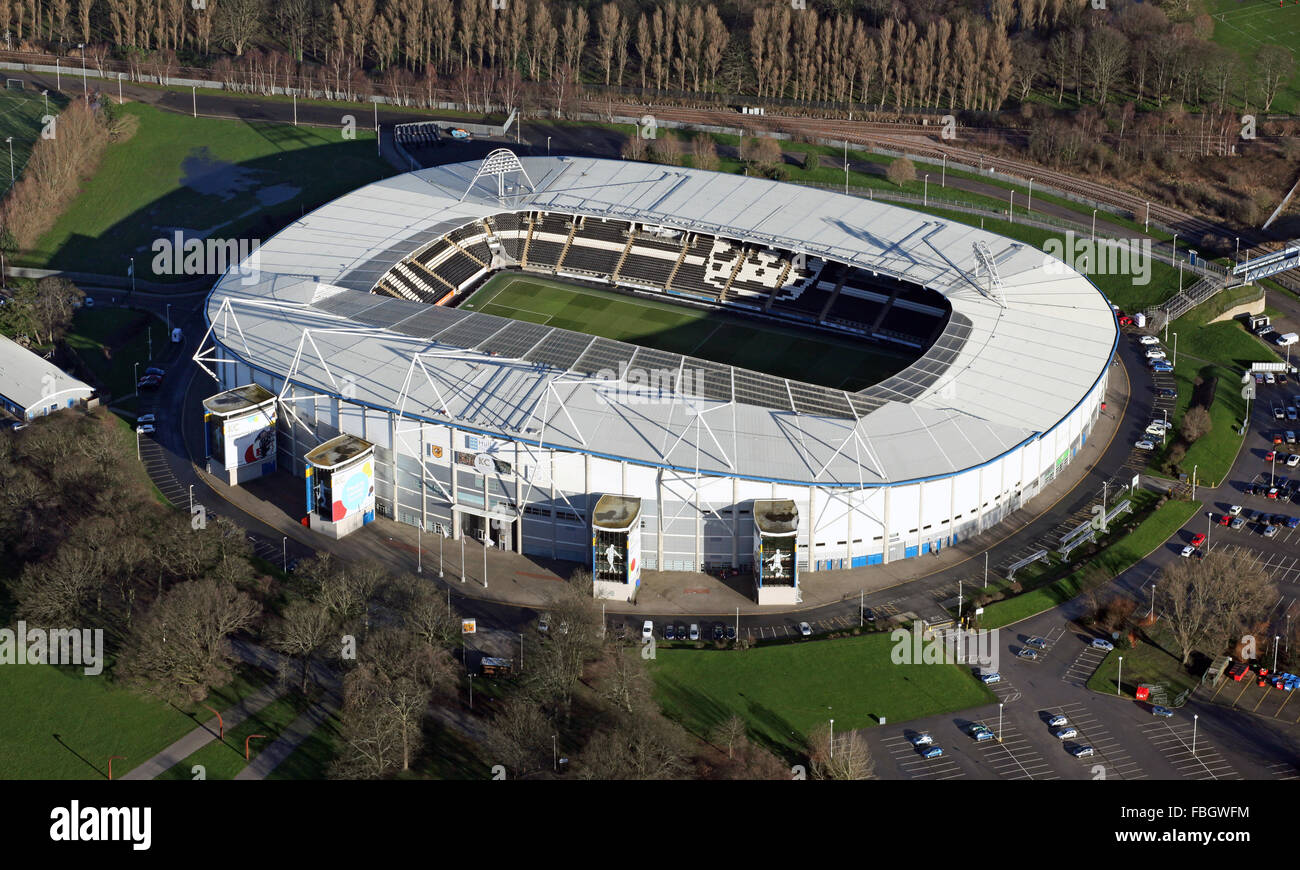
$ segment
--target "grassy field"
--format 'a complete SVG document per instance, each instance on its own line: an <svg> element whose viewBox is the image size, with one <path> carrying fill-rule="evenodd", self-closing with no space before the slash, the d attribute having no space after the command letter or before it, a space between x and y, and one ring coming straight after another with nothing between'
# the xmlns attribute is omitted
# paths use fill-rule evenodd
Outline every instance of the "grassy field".
<svg viewBox="0 0 1300 870"><path fill-rule="evenodd" d="M797 752L803 749L805 736L833 716L837 729L856 729L873 725L881 715L894 723L993 702L996 698L964 668L955 664L897 665L891 659L891 634L882 632L857 637L765 647L742 651L661 650L651 666L656 698L666 714L703 738L718 724L734 714L747 721L751 735L776 748Z"/></svg>
<svg viewBox="0 0 1300 870"><path fill-rule="evenodd" d="M1291 1L1281 6L1274 0L1207 0L1205 7L1214 22L1213 42L1238 52L1243 63L1249 68L1259 48L1267 44L1283 45L1294 52L1300 44L1300 6ZM1269 111L1275 113L1296 112L1300 104L1300 76L1293 74L1280 91Z"/></svg>
<svg viewBox="0 0 1300 870"><path fill-rule="evenodd" d="M1170 701L1182 692L1199 684L1199 680L1186 672L1181 663L1176 644L1157 624L1148 629L1152 642L1139 642L1136 647L1129 649L1126 642L1120 643L1102 662L1087 683L1089 689L1111 695L1116 695L1116 680L1120 677L1118 659L1121 655L1124 659L1121 692L1123 696L1133 698L1138 684L1165 684Z"/></svg>
<svg viewBox="0 0 1300 870"><path fill-rule="evenodd" d="M12 136L13 178L20 177L29 158L34 145L40 138L45 127L42 118L47 114L57 116L67 103L67 97L51 93L48 103L38 90L0 90L0 143ZM0 190L7 191L11 183L10 173L0 171Z"/></svg>
<svg viewBox="0 0 1300 870"><path fill-rule="evenodd" d="M591 288L506 272L493 277L459 307L505 317L539 323L761 371L785 377L853 391L878 381L906 367L913 357L884 352L871 345L812 331L752 321L743 317ZM833 368L825 364L828 352L836 354Z"/></svg>
<svg viewBox="0 0 1300 870"><path fill-rule="evenodd" d="M143 280L167 281L194 276L155 275L153 242L181 229L187 237L254 238L263 241L292 219L348 191L393 173L391 168L375 154L373 131L358 130L354 140L342 140L339 131L286 125L240 123L172 114L141 104L128 104L120 110L139 119L138 131L129 140L110 145L97 172L51 230L21 259L19 264L125 276L130 256L135 258L136 276Z"/></svg>
<svg viewBox="0 0 1300 870"><path fill-rule="evenodd" d="M78 668L42 665L0 667L0 769L6 779L106 779L109 755L126 756L113 762L115 777L136 767L211 716L199 705L173 706L113 685L105 675L87 676ZM213 692L207 703L219 709L229 707L261 685L242 675L226 687Z"/></svg>

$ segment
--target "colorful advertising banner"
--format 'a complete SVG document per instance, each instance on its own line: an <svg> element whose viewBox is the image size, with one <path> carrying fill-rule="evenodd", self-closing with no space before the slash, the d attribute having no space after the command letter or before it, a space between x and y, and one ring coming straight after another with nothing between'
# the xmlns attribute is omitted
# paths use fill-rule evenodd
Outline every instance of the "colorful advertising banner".
<svg viewBox="0 0 1300 870"><path fill-rule="evenodd" d="M355 513L367 514L374 511L375 503L374 466L372 457L347 469L332 472L331 494L333 499L332 522L338 522Z"/></svg>
<svg viewBox="0 0 1300 870"><path fill-rule="evenodd" d="M227 418L224 422L224 456L223 463L228 469L274 460L276 448L276 411L273 404L245 416Z"/></svg>

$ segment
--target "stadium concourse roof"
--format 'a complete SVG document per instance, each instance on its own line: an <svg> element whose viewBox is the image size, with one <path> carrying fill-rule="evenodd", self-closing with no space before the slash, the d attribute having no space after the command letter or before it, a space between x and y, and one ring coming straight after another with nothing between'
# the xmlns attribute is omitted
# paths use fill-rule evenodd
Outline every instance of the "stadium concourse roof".
<svg viewBox="0 0 1300 870"><path fill-rule="evenodd" d="M865 486L945 475L983 464L1058 424L1084 399L1105 371L1117 342L1117 323L1103 295L1084 277L1038 250L974 228L874 201L762 179L614 160L522 157L532 188L516 172L499 198L496 177L471 184L480 163L453 164L395 176L350 192L288 226L255 253L252 270L230 270L208 299L207 317L219 342L256 366L326 393L510 439L689 471L833 486ZM542 210L631 220L766 244L902 278L934 289L949 300L953 313L942 335L915 364L882 383L853 394L534 324L369 294L378 279L396 263L443 234L474 219L511 211ZM689 368L698 372L692 394L667 396L592 375L624 360L633 369ZM975 242L984 242L1001 278L996 294L977 261Z"/></svg>

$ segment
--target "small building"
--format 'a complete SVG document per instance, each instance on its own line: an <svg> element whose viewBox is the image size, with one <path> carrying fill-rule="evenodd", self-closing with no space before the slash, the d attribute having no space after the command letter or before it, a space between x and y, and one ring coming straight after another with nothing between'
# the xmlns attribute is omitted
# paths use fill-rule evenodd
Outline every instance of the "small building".
<svg viewBox="0 0 1300 870"><path fill-rule="evenodd" d="M796 546L798 529L798 511L794 500L755 500L753 504L754 529L753 550L753 568L757 603L761 605L772 604L792 605L799 602Z"/></svg>
<svg viewBox="0 0 1300 870"><path fill-rule="evenodd" d="M592 572L594 597L633 602L640 582L641 560L641 498L633 496L604 494L599 497L592 513Z"/></svg>
<svg viewBox="0 0 1300 870"><path fill-rule="evenodd" d="M87 404L93 407L96 402L93 388L63 371L52 363L4 336L0 336L0 405L20 421L28 421L61 409Z"/></svg>
<svg viewBox="0 0 1300 870"><path fill-rule="evenodd" d="M234 486L273 472L276 467L276 427L277 421L276 396L254 382L219 393L204 400L205 453L210 462L210 470Z"/></svg>
<svg viewBox="0 0 1300 870"><path fill-rule="evenodd" d="M306 504L311 528L333 538L340 538L375 519L374 447L370 442L350 434L342 434L323 443L306 454Z"/></svg>

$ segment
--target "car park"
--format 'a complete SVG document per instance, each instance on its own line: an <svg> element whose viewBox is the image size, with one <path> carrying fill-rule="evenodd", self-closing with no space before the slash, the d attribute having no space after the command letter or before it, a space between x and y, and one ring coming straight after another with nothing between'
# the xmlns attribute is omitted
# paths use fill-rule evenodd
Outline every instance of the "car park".
<svg viewBox="0 0 1300 870"><path fill-rule="evenodd" d="M1090 757L1094 755L1094 751L1093 747L1086 745L1079 745L1070 750L1072 755L1073 755L1077 758Z"/></svg>
<svg viewBox="0 0 1300 870"><path fill-rule="evenodd" d="M926 759L932 759L943 755L943 751L941 747L932 745L922 751L922 757Z"/></svg>
<svg viewBox="0 0 1300 870"><path fill-rule="evenodd" d="M931 735L925 731L910 738L911 745L918 747L925 746L933 744L933 739Z"/></svg>
<svg viewBox="0 0 1300 870"><path fill-rule="evenodd" d="M1101 638L1094 638L1091 642L1092 647L1109 651L1111 651L1115 648L1111 642Z"/></svg>
<svg viewBox="0 0 1300 870"><path fill-rule="evenodd" d="M1155 449L1155 444L1148 439L1144 439L1135 442L1135 448L1150 451Z"/></svg>
<svg viewBox="0 0 1300 870"><path fill-rule="evenodd" d="M1153 716L1165 718L1173 717L1172 711L1165 707L1157 705L1153 706L1151 711Z"/></svg>
<svg viewBox="0 0 1300 870"><path fill-rule="evenodd" d="M643 624L642 634L643 642L652 641L654 628L652 620L645 620Z"/></svg>
<svg viewBox="0 0 1300 870"><path fill-rule="evenodd" d="M1055 731L1054 736L1058 739L1062 740L1077 737L1078 733L1076 729L1070 726L1066 726Z"/></svg>
<svg viewBox="0 0 1300 870"><path fill-rule="evenodd" d="M1190 545L1186 545L1181 550L1180 554L1183 558L1187 558L1191 556L1195 552L1195 548Z"/></svg>
<svg viewBox="0 0 1300 870"><path fill-rule="evenodd" d="M1018 657L1032 661L1038 659L1038 653L1036 650L1028 648L1021 648L1018 653Z"/></svg>
<svg viewBox="0 0 1300 870"><path fill-rule="evenodd" d="M1068 724L1068 720L1066 716L1061 714L1057 714L1051 718L1048 722L1049 727L1055 728L1064 726Z"/></svg>

